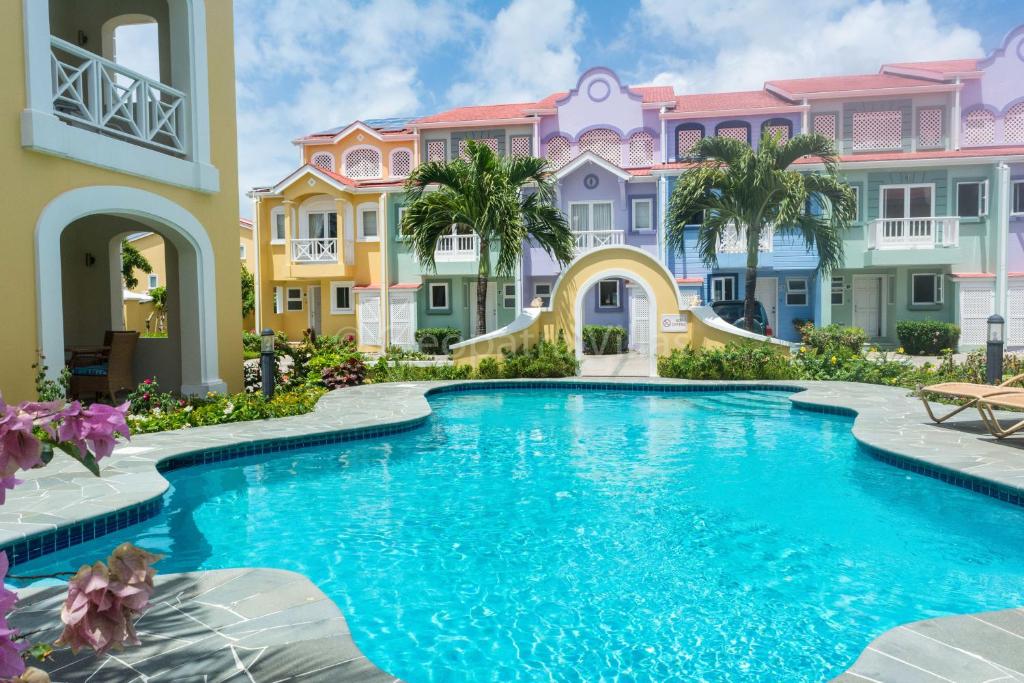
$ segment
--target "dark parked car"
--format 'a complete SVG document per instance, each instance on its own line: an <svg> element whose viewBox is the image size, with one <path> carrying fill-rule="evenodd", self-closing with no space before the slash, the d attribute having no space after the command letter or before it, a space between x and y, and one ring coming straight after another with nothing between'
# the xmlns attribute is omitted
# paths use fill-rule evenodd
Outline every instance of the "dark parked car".
<svg viewBox="0 0 1024 683"><path fill-rule="evenodd" d="M712 303L711 307L717 315L730 324L745 329L744 320L744 310L745 302L741 300L720 300ZM766 336L773 336L773 331L767 321L766 311L761 303L755 301L755 308L752 331Z"/></svg>

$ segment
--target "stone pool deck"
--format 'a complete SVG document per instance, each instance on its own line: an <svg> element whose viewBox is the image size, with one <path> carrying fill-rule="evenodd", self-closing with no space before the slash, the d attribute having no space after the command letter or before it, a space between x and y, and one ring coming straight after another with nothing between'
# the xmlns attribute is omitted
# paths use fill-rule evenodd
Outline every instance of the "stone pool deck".
<svg viewBox="0 0 1024 683"><path fill-rule="evenodd" d="M0 543L15 565L99 536L111 534L157 513L167 483L158 470L282 450L291 447L388 434L415 427L430 415L427 393L437 389L452 390L463 384L475 387L549 384L635 388L646 385L662 391L738 388L791 388L795 405L811 409L857 413L852 433L876 457L898 466L1017 504L1024 504L1024 437L998 442L986 433L976 413L967 411L939 427L928 422L920 402L901 389L864 384L823 382L703 382L664 379L572 378L563 380L536 380L481 382L413 382L356 387L329 393L309 415L258 422L247 422L138 436L102 462L102 478L95 478L69 458L59 455L49 467L26 474L26 483L9 494L0 510ZM192 660L205 662L208 680L292 680L336 682L373 680L368 670L316 672L307 667L301 678L237 678L239 660L222 658L223 639L197 639L188 651ZM293 611L302 601L261 587L258 571L236 578L236 587L253 580L249 595L271 594L265 600L278 611L263 615L291 625L283 630L303 631L307 623L301 611ZM881 672L874 677L854 666L843 680L893 681L972 680L941 673L961 659L973 661L977 657L966 649L961 656L935 660L937 677L921 671L918 678L908 678L905 671ZM345 630L324 636L318 647L336 653L359 652ZM211 572L172 577L201 587ZM86 664L75 662L61 670L68 676ZM90 681L132 679L96 675ZM35 612L47 610L56 618L52 601ZM164 676L146 680L187 680ZM372 668L372 675L392 678ZM93 660L91 667L110 666ZM966 621L968 631L975 622Z"/></svg>

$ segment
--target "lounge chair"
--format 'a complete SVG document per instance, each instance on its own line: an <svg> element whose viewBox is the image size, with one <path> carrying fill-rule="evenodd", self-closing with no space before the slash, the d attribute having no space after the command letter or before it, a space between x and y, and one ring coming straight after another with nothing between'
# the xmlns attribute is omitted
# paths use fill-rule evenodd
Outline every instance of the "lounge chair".
<svg viewBox="0 0 1024 683"><path fill-rule="evenodd" d="M994 412L995 407L1024 410L1024 392L1020 391L1013 392L995 394L978 399L977 407L983 421L991 434L998 439L1002 439L1012 435L1024 428L1024 415L1019 416L1018 420L1008 427L1002 427Z"/></svg>
<svg viewBox="0 0 1024 683"><path fill-rule="evenodd" d="M917 393L924 404L928 415L935 423L941 423L975 404L984 397L996 394L1024 393L1024 389L1011 387L1011 385L1024 380L1024 372L1006 380L998 385L979 384L963 382L950 382L918 387ZM928 400L928 396L941 396L946 398L966 400L967 402L941 417L936 416Z"/></svg>
<svg viewBox="0 0 1024 683"><path fill-rule="evenodd" d="M135 348L140 333L133 331L108 331L105 335L104 346L91 349L73 349L68 364L71 374L71 395L77 399L84 393L93 393L98 397L105 394L114 402L119 391L129 391L134 388L132 368Z"/></svg>

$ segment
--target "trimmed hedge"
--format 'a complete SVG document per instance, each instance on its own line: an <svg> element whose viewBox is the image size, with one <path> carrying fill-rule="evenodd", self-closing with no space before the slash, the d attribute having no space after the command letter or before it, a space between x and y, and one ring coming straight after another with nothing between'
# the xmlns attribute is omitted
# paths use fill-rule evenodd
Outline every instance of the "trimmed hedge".
<svg viewBox="0 0 1024 683"><path fill-rule="evenodd" d="M584 325L582 332L583 345L585 354L600 355L607 355L625 353L627 349L627 332L622 326Z"/></svg>
<svg viewBox="0 0 1024 683"><path fill-rule="evenodd" d="M662 377L703 380L751 380L766 379L777 380L794 379L800 376L787 355L780 354L777 350L766 344L748 343L731 343L723 348L694 348L690 346L672 351L669 355L658 357L658 374Z"/></svg>
<svg viewBox="0 0 1024 683"><path fill-rule="evenodd" d="M415 340L419 343L421 352L432 355L447 355L450 351L449 346L461 341L461 331L453 327L433 327L418 329L415 333Z"/></svg>
<svg viewBox="0 0 1024 683"><path fill-rule="evenodd" d="M913 321L897 321L897 335L901 345L906 353L913 355L937 355L946 349L956 350L960 335L960 329L956 324L927 320L917 320Z"/></svg>
<svg viewBox="0 0 1024 683"><path fill-rule="evenodd" d="M799 328L801 335L801 341L808 347L820 353L830 353L841 350L847 350L854 353L859 353L868 339L867 335L862 329L855 327L845 327L835 323L819 328L809 323Z"/></svg>

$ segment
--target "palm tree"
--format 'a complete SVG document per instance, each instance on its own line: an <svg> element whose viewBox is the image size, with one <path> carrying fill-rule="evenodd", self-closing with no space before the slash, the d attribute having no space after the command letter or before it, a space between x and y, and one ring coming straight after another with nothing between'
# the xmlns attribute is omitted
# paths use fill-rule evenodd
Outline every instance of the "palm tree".
<svg viewBox="0 0 1024 683"><path fill-rule="evenodd" d="M801 134L782 144L775 135L764 136L756 153L748 144L732 138L710 137L701 140L691 149L691 155L698 163L697 167L681 176L673 191L668 208L666 235L669 248L683 250L686 226L694 223L694 217L704 217L697 229L697 250L702 261L709 267L717 266L718 245L725 231L738 230L746 245L744 322L747 329L752 329L756 307L755 293L760 241L766 230L799 236L809 250L817 249L819 273L825 274L841 266L843 259L843 234L855 214L855 199L852 190L837 175L838 156L832 141L818 134ZM817 157L824 166L824 172L803 172L790 169L792 164L803 157Z"/></svg>
<svg viewBox="0 0 1024 683"><path fill-rule="evenodd" d="M475 335L485 334L486 328L486 288L493 271L499 277L512 277L528 240L532 240L563 266L573 259L575 246L574 238L561 211L554 205L555 183L545 159L514 156L501 158L487 145L468 140L465 158L446 162L426 162L416 168L406 183L407 203L400 230L410 239L413 250L422 265L436 273L435 252L439 239L454 229L471 230L479 239L479 262L477 276L476 326ZM497 262L492 265L491 248L497 249ZM525 194L523 188L532 185L536 190Z"/></svg>

